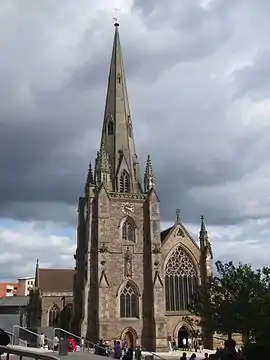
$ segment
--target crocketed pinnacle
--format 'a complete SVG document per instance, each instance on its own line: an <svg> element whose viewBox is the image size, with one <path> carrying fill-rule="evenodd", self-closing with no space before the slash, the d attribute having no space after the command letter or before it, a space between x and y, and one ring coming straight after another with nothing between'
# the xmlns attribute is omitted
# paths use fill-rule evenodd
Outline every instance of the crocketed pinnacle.
<svg viewBox="0 0 270 360"><path fill-rule="evenodd" d="M86 182L87 185L94 184L94 180L93 175L91 162L90 161L89 165L87 177Z"/></svg>
<svg viewBox="0 0 270 360"><path fill-rule="evenodd" d="M150 156L149 154L147 157L146 168L145 167L144 181L145 189L146 193L148 191L155 186L155 178L153 170L153 168Z"/></svg>
<svg viewBox="0 0 270 360"><path fill-rule="evenodd" d="M145 171L144 178L147 178L152 177L154 180L154 175L153 168L150 156L148 153L147 159Z"/></svg>
<svg viewBox="0 0 270 360"><path fill-rule="evenodd" d="M201 223L200 236L199 234L200 240L201 248L207 248L210 254L211 258L213 258L213 256L212 247L210 242L208 238L208 234L206 229L205 220L204 222L204 217L202 214L201 219Z"/></svg>
<svg viewBox="0 0 270 360"><path fill-rule="evenodd" d="M207 232L204 220L204 216L202 214L201 216L201 224L200 233L200 237L204 237L207 236Z"/></svg>
<svg viewBox="0 0 270 360"><path fill-rule="evenodd" d="M104 138L103 140L102 138L100 151L99 156L99 168L100 172L105 173L109 173L109 168L108 155L105 149L105 145Z"/></svg>

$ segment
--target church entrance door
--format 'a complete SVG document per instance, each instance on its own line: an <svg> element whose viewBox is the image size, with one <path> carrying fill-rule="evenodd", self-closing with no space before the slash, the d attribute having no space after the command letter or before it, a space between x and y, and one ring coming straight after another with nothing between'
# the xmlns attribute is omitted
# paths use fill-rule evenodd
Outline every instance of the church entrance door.
<svg viewBox="0 0 270 360"><path fill-rule="evenodd" d="M189 333L187 329L185 329L187 328L183 326L179 329L178 334L178 348L182 349L183 347L183 339L185 338L186 340L186 342L189 336Z"/></svg>
<svg viewBox="0 0 270 360"><path fill-rule="evenodd" d="M135 348L136 346L136 333L134 329L128 328L129 329L125 329L122 334L122 340L126 340L127 344L128 348L129 347Z"/></svg>

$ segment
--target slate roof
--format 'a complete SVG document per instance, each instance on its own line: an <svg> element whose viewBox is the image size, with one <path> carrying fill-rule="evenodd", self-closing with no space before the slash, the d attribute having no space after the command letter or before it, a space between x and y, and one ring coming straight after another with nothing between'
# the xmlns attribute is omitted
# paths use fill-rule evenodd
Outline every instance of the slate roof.
<svg viewBox="0 0 270 360"><path fill-rule="evenodd" d="M40 268L39 271L39 285L42 292L51 292L60 293L69 292L73 292L73 284L74 270L72 269L44 269Z"/></svg>
<svg viewBox="0 0 270 360"><path fill-rule="evenodd" d="M28 296L8 296L4 297L1 297L0 300L0 306L13 306L17 307L22 306L27 306L29 298Z"/></svg>
<svg viewBox="0 0 270 360"><path fill-rule="evenodd" d="M167 236L174 226L172 226L166 229L161 232L161 242L163 242Z"/></svg>

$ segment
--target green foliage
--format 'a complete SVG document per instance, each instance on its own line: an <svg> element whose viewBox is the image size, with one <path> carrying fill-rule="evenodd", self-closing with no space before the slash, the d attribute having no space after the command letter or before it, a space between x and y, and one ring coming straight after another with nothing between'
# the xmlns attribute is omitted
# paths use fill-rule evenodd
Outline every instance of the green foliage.
<svg viewBox="0 0 270 360"><path fill-rule="evenodd" d="M268 268L253 270L250 265L242 264L241 263L236 266L231 262L223 264L220 260L216 264L217 276L210 279L206 285L200 287L189 310L202 318L202 326L209 330L229 334L237 332L245 335L247 341L256 339L256 342L263 338L270 329L270 269Z"/></svg>

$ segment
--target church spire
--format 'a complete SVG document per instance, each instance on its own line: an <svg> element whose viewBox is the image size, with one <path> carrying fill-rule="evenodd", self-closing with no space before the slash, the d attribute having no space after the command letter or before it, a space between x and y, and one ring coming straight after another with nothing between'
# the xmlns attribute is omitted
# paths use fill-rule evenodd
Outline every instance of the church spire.
<svg viewBox="0 0 270 360"><path fill-rule="evenodd" d="M35 278L34 285L37 290L39 287L39 259L37 259L36 263Z"/></svg>
<svg viewBox="0 0 270 360"><path fill-rule="evenodd" d="M128 99L127 89L119 33L119 24L115 23L115 29L112 53L109 74L106 101L101 139L101 147L104 146L104 153L108 157L109 180L112 191L127 192L136 193L141 192L139 169L139 165L137 159L133 134L131 117ZM121 186L121 176L128 182L127 186Z"/></svg>

